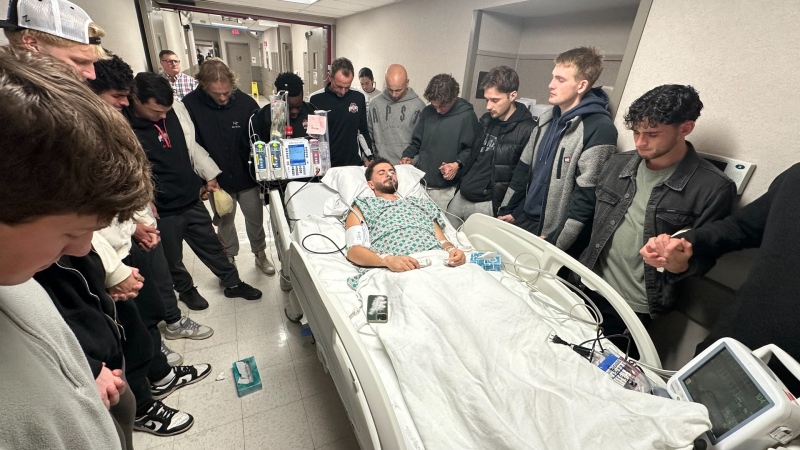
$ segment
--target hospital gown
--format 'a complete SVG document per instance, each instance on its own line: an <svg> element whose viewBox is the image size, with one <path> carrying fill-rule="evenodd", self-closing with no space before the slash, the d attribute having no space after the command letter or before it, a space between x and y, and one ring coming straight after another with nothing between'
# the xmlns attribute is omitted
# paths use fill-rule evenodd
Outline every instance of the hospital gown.
<svg viewBox="0 0 800 450"><path fill-rule="evenodd" d="M356 198L354 203L362 213L369 232L371 250L380 255L407 255L440 247L432 222L444 223L444 218L437 205L430 200L410 197L396 200L389 200L378 197ZM347 282L351 288L356 289L359 279L368 269L359 268L359 275L348 278Z"/></svg>

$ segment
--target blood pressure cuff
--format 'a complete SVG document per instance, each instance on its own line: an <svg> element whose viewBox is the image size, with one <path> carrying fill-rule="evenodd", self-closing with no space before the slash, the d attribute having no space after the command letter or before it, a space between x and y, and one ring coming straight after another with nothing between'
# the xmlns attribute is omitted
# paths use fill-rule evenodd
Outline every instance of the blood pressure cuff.
<svg viewBox="0 0 800 450"><path fill-rule="evenodd" d="M355 246L361 246L368 249L370 248L370 244L368 232L366 227L363 223L358 226L353 226L347 229L345 233L346 243L346 249L348 250Z"/></svg>

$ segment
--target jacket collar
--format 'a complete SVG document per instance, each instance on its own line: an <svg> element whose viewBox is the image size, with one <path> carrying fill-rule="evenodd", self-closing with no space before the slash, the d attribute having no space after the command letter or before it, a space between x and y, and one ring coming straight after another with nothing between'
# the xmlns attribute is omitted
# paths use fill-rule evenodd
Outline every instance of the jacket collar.
<svg viewBox="0 0 800 450"><path fill-rule="evenodd" d="M686 141L687 147L687 152L683 159L678 164L675 170L672 174L663 184L676 191L682 191L696 171L700 163L700 158L690 141ZM642 159L636 152L633 157L623 169L618 178L629 178L634 176Z"/></svg>

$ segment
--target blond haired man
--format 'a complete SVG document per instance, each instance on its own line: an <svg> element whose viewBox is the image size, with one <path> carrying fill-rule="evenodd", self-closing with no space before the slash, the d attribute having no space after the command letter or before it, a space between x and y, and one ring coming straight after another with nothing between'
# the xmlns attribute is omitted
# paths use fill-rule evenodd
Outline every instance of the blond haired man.
<svg viewBox="0 0 800 450"><path fill-rule="evenodd" d="M89 16L79 7L65 0L10 0L7 20L0 21L0 25L11 46L20 49L48 54L67 63L75 69L81 77L90 80L95 78L94 62L108 57L101 45L101 39L105 34L101 28L92 22Z"/></svg>
<svg viewBox="0 0 800 450"><path fill-rule="evenodd" d="M183 102L197 130L197 141L209 154L222 171L217 177L217 182L234 200L233 212L223 216L217 215L213 199L211 203L215 213L214 222L218 227L218 233L229 259L233 264L239 252L239 240L235 225L236 203L240 207L245 218L245 225L252 252L255 256L255 264L264 274L273 275L275 271L266 254L266 243L263 222L263 203L260 193L260 187L252 175L249 164L250 150L248 127L249 119L260 108L256 101L237 88L238 77L220 58L211 58L202 63L196 77L200 87L184 97Z"/></svg>

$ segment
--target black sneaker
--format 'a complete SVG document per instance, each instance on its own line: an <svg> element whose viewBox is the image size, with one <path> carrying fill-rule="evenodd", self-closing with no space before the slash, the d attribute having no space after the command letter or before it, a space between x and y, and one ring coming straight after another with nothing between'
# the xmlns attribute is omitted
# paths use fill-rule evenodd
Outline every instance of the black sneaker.
<svg viewBox="0 0 800 450"><path fill-rule="evenodd" d="M184 432L191 428L194 422L194 418L190 414L176 410L167 406L157 399L144 415L135 417L133 429L137 431L141 431L153 434L159 436L173 436Z"/></svg>
<svg viewBox="0 0 800 450"><path fill-rule="evenodd" d="M165 398L178 389L183 387L200 381L206 377L211 371L211 366L208 364L195 364L197 365L179 366L172 367L172 370L175 376L172 381L162 386L158 386L151 384L151 392L154 399L161 400Z"/></svg>
<svg viewBox="0 0 800 450"><path fill-rule="evenodd" d="M262 292L244 282L241 283L233 287L225 288L224 295L229 298L233 298L235 297L242 298L248 300L254 300L258 299L262 297Z"/></svg>
<svg viewBox="0 0 800 450"><path fill-rule="evenodd" d="M194 310L202 310L207 309L209 305L205 298L201 296L195 287L194 287L188 291L179 294L179 299L185 303L189 309Z"/></svg>

